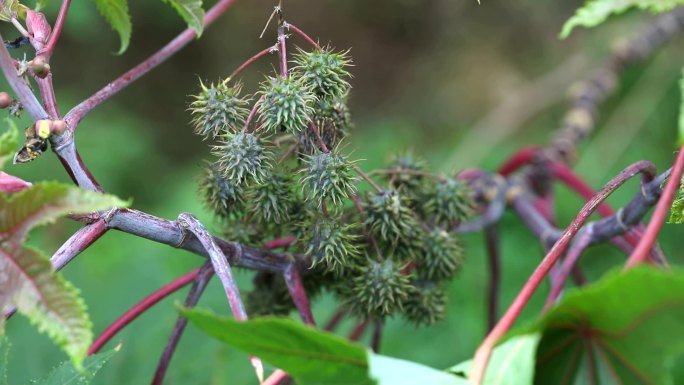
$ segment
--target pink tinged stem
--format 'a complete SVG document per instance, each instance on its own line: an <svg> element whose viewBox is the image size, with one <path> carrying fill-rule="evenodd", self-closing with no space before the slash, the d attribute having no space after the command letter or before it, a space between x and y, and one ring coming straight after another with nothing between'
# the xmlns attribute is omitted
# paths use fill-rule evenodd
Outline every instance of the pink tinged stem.
<svg viewBox="0 0 684 385"><path fill-rule="evenodd" d="M45 78L41 79L42 78L35 77L36 82L44 105L51 119L58 119L60 116L59 108L57 103L52 80L52 73L49 73Z"/></svg>
<svg viewBox="0 0 684 385"><path fill-rule="evenodd" d="M315 325L315 323L310 304L302 280L301 276L295 264L290 264L283 273L284 279L289 292L302 319L306 324Z"/></svg>
<svg viewBox="0 0 684 385"><path fill-rule="evenodd" d="M545 311L549 309L559 297L566 282L568 277L576 266L583 251L590 245L593 235L593 227L588 225L583 234L579 236L574 245L570 248L563 261L561 269L553 282L553 284L545 305Z"/></svg>
<svg viewBox="0 0 684 385"><path fill-rule="evenodd" d="M56 20L54 26L53 30L43 52L37 52L43 54L49 58L53 53L61 34L67 15L70 6L71 0L63 0Z"/></svg>
<svg viewBox="0 0 684 385"><path fill-rule="evenodd" d="M0 193L13 193L21 191L32 186L30 182L25 181L22 179L4 172L0 171Z"/></svg>
<svg viewBox="0 0 684 385"><path fill-rule="evenodd" d="M288 378L289 378L288 374L280 369L276 369L261 385L277 385Z"/></svg>
<svg viewBox="0 0 684 385"><path fill-rule="evenodd" d="M70 261L100 238L104 234L108 231L108 229L104 219L100 219L83 227L76 232L55 252L51 258L52 266L54 270L59 270L66 266Z"/></svg>
<svg viewBox="0 0 684 385"><path fill-rule="evenodd" d="M292 245L295 241L296 243L296 237L292 236L288 236L286 237L278 238L274 239L264 242L264 248L269 249L283 248Z"/></svg>
<svg viewBox="0 0 684 385"><path fill-rule="evenodd" d="M65 119L68 125L71 129L75 129L76 125L82 120L84 116L97 106L166 60L188 44L197 36L192 29L188 28L161 49L138 65L127 72L76 106L66 114ZM213 7L206 12L204 19L204 28L208 27L236 1L234 0L219 0Z"/></svg>
<svg viewBox="0 0 684 385"><path fill-rule="evenodd" d="M90 355L97 353L106 343L131 322L160 301L195 280L200 270L196 269L178 278L154 292L142 300L127 311L113 323L103 331L103 332L93 343L90 347L87 354Z"/></svg>
<svg viewBox="0 0 684 385"><path fill-rule="evenodd" d="M187 325L187 319L179 315L171 335L163 352L154 375L152 382L153 385L161 385L173 355L183 333ZM211 263L206 263L200 268L183 305L187 308L195 307L214 273Z"/></svg>
<svg viewBox="0 0 684 385"><path fill-rule="evenodd" d="M589 200L555 243L520 291L515 299L503 316L478 348L475 354L471 376L471 381L477 385L482 383L487 365L493 349L498 341L510 329L525 306L545 277L563 254L574 237L597 207L615 190L633 176L639 173L645 174L642 180L648 181L652 179L655 172L654 164L644 161L640 161L630 166L608 182L593 198Z"/></svg>
<svg viewBox="0 0 684 385"><path fill-rule="evenodd" d="M646 229L640 241L626 263L625 268L628 269L646 261L649 256L649 252L656 240L668 213L676 192L681 183L682 176L684 172L684 146L682 146L676 159L671 173Z"/></svg>
<svg viewBox="0 0 684 385"><path fill-rule="evenodd" d="M231 268L225 255L212 236L200 222L192 215L188 213L181 213L178 218L179 224L185 229L194 235L200 242L209 255L214 271L219 278L223 286L232 312L236 320L242 321L246 321L248 318L244 305L241 299L239 290L232 274ZM250 357L250 361L253 366L260 381L263 381L263 365L259 359L255 357ZM232 243L235 250L236 259L239 259L242 253L241 248L242 246L236 243Z"/></svg>
<svg viewBox="0 0 684 385"><path fill-rule="evenodd" d="M47 118L48 114L23 79L19 77L13 60L4 44L0 44L0 67L10 86L22 104L24 108L29 114L34 121ZM4 39L0 36L0 40Z"/></svg>
<svg viewBox="0 0 684 385"><path fill-rule="evenodd" d="M302 38L315 49L320 49L320 46L310 37L300 29L294 25L289 23L288 22L287 27L288 29L294 32Z"/></svg>
<svg viewBox="0 0 684 385"><path fill-rule="evenodd" d="M241 73L258 59L269 54L274 51L274 47L269 47L256 54L252 57L246 61L235 70L231 74L227 79L232 80Z"/></svg>

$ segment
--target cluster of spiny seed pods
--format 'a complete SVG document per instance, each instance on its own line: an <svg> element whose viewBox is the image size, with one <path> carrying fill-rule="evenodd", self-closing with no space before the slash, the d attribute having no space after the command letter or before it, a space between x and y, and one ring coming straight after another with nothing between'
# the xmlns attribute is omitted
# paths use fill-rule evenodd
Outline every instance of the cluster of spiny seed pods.
<svg viewBox="0 0 684 385"><path fill-rule="evenodd" d="M462 262L463 248L453 230L472 212L472 197L467 185L453 178L433 176L427 172L425 162L408 153L397 156L386 170L377 170L377 183L364 173L345 154L340 143L347 136L351 124L347 101L350 89L348 67L352 64L347 52L337 52L329 48L317 48L310 52L299 50L286 73L267 77L252 96L243 95L243 86L228 79L210 85L202 84L190 105L195 133L216 142L213 146L214 161L207 164L200 182L200 191L209 208L215 212L228 239L260 248L268 238L292 236L297 238L287 251L305 255L311 259L311 268L303 274L306 291L311 297L326 289L335 294L355 314L368 318L381 318L401 313L411 322L430 325L443 317L446 300L444 286L457 272ZM294 307L282 277L268 272L257 272L253 291L248 295L247 304L252 314L286 314ZM371 188L362 194L356 187L365 180Z"/></svg>

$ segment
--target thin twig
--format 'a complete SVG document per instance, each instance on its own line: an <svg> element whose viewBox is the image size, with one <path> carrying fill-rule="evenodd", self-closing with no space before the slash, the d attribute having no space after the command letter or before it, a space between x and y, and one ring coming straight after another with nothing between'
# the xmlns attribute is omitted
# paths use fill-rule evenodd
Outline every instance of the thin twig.
<svg viewBox="0 0 684 385"><path fill-rule="evenodd" d="M499 228L498 224L494 224L485 228L484 232L489 265L488 297L487 316L487 331L491 331L495 325L498 318L498 306L500 293L501 273L501 262L500 241Z"/></svg>
<svg viewBox="0 0 684 385"><path fill-rule="evenodd" d="M195 280L200 270L198 268L176 279L152 293L128 310L102 332L90 347L87 354L90 355L97 353L105 344L127 325L160 301Z"/></svg>
<svg viewBox="0 0 684 385"><path fill-rule="evenodd" d="M63 0L56 20L51 34L49 39L45 47L43 52L38 52L38 54L42 54L49 58L53 53L62 32L64 24L66 20L71 1L72 0Z"/></svg>
<svg viewBox="0 0 684 385"><path fill-rule="evenodd" d="M321 49L321 47L310 37L300 29L294 25L290 23L287 23L286 26L288 29L294 32L301 37L309 44L314 48L317 49Z"/></svg>
<svg viewBox="0 0 684 385"><path fill-rule="evenodd" d="M184 316L179 316L158 363L152 382L153 385L161 385L173 355L187 324L187 320ZM200 269L189 291L184 304L184 308L192 308L196 306L201 296L208 284L214 272L211 263L207 262Z"/></svg>
<svg viewBox="0 0 684 385"><path fill-rule="evenodd" d="M302 279L296 265L292 264L282 273L289 292L302 319L306 324L315 325L315 323L308 297L303 285Z"/></svg>
<svg viewBox="0 0 684 385"><path fill-rule="evenodd" d="M593 226L590 224L585 227L584 232L579 236L578 236L576 241L570 248L566 254L561 267L557 275L554 280L545 305L545 310L548 310L560 296L563 288L568 277L576 266L583 251L590 245L593 235Z"/></svg>
<svg viewBox="0 0 684 385"><path fill-rule="evenodd" d="M265 56L273 52L277 48L273 46L265 49L256 54L246 61L231 73L226 80L227 81L233 80L237 76L241 73L247 68L260 58Z"/></svg>

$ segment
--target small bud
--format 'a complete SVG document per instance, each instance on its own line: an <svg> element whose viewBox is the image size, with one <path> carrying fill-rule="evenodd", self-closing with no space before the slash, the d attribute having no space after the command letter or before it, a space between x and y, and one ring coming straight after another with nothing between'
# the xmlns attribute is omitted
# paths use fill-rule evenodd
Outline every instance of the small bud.
<svg viewBox="0 0 684 385"><path fill-rule="evenodd" d="M13 101L10 95L6 92L0 92L0 109L4 109L9 107L12 103Z"/></svg>
<svg viewBox="0 0 684 385"><path fill-rule="evenodd" d="M53 120L51 126L51 128L52 134L57 135L61 135L65 130L67 126L65 121L63 120Z"/></svg>
<svg viewBox="0 0 684 385"><path fill-rule="evenodd" d="M44 78L48 76L50 72L50 66L45 57L41 56L36 56L31 62L31 69L36 76L40 78Z"/></svg>
<svg viewBox="0 0 684 385"><path fill-rule="evenodd" d="M34 11L28 8L26 16L26 23L29 34L32 36L34 46L38 45L43 47L47 42L51 33L51 27L49 23L46 19L43 13Z"/></svg>
<svg viewBox="0 0 684 385"><path fill-rule="evenodd" d="M46 139L50 136L51 132L51 121L49 120L38 120L35 125L35 131L37 136L42 139Z"/></svg>

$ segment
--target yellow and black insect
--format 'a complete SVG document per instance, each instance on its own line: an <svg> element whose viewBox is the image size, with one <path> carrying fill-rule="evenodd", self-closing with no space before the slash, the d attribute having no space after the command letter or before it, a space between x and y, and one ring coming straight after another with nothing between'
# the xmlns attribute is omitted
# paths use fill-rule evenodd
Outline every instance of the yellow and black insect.
<svg viewBox="0 0 684 385"><path fill-rule="evenodd" d="M43 120L25 129L25 143L20 150L16 153L13 161L15 164L20 163L27 163L34 160L47 150L48 146L48 139L50 135L50 124L48 120Z"/></svg>

